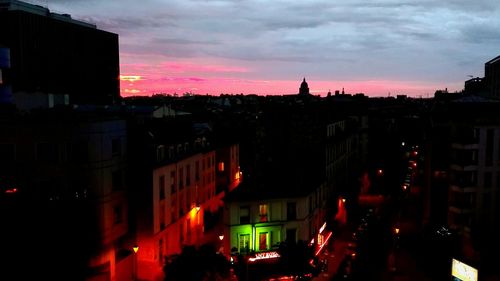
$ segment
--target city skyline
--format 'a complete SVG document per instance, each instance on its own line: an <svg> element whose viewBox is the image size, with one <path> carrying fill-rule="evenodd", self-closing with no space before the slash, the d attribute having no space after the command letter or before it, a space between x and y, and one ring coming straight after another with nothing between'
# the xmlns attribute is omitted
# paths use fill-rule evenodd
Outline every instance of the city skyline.
<svg viewBox="0 0 500 281"><path fill-rule="evenodd" d="M98 28L119 34L120 54L121 96L138 95L150 95L154 93L181 94L188 92L199 94L296 94L301 80L305 76L313 94L325 96L328 91L345 90L347 94L362 92L369 96L403 95L429 97L439 88L457 92L463 88L463 82L471 77L483 77L483 63L497 54L500 41L500 6L492 1L392 1L333 3L326 1L264 3L255 1L143 1L68 1L60 0L44 1L32 0L29 2L48 7L51 11L71 14L73 18L95 23Z"/></svg>

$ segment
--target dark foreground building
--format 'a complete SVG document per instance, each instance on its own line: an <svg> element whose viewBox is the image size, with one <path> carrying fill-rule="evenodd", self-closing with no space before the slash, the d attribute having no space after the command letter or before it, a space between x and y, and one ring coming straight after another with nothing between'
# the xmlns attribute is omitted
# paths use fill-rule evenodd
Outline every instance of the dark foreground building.
<svg viewBox="0 0 500 281"><path fill-rule="evenodd" d="M86 103L113 103L119 99L119 72L118 35L98 29L92 24L72 19L70 15L53 13L47 8L14 0L0 0L0 45L10 50L10 68L6 75L12 88L12 93L3 92L4 96L0 100L12 102L29 97L32 101L47 95L48 103L56 97L61 96L68 102L79 104Z"/></svg>

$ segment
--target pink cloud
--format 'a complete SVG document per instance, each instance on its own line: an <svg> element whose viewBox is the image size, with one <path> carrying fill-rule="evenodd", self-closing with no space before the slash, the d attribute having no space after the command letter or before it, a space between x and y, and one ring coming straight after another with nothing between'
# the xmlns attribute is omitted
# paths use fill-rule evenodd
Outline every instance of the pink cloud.
<svg viewBox="0 0 500 281"><path fill-rule="evenodd" d="M249 72L248 68L236 66L218 65L197 64L188 62L165 62L161 64L161 65L164 70L176 73L186 73L199 72L218 73L223 72L244 73Z"/></svg>

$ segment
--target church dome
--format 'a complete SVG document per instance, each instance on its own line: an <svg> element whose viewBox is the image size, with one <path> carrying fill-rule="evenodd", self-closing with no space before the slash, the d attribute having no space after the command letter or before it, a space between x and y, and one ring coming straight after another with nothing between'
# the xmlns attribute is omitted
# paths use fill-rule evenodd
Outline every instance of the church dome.
<svg viewBox="0 0 500 281"><path fill-rule="evenodd" d="M299 91L299 95L308 95L309 93L309 88L305 78L304 78L300 86Z"/></svg>

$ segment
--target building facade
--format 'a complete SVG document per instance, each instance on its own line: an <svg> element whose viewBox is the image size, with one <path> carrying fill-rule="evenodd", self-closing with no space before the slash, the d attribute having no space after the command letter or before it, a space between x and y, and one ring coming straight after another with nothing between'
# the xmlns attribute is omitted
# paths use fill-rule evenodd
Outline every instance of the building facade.
<svg viewBox="0 0 500 281"><path fill-rule="evenodd" d="M15 113L7 118L3 115L0 127L4 133L0 137L0 145L1 189L3 205L17 219L6 223L15 245L19 248L14 251L26 254L40 247L37 241L44 240L51 248L54 260L40 261L40 276L78 280L99 280L103 278L115 281L127 257L119 253L127 246L120 242L128 232L128 214L127 187L124 178L126 170L126 126L124 120L93 113L83 115L75 110L63 109L57 110L53 109L25 114ZM22 257L16 263L22 264L26 262ZM20 270L17 274L30 274ZM28 221L32 222L25 226Z"/></svg>

